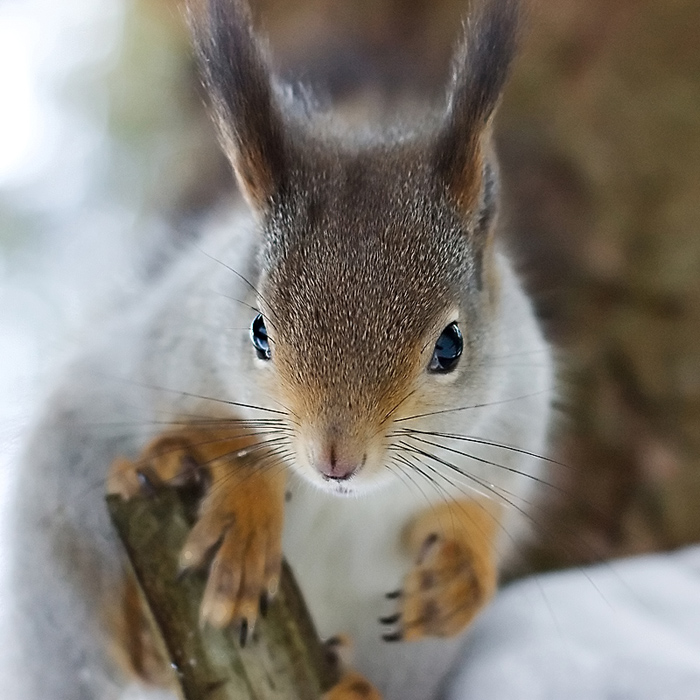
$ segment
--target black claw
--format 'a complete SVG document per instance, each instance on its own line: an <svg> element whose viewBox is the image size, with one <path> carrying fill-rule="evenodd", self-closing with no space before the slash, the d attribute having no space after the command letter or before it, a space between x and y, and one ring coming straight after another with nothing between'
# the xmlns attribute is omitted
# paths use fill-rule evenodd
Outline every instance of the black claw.
<svg viewBox="0 0 700 700"><path fill-rule="evenodd" d="M340 660L337 652L335 648L326 646L324 649L326 661L330 666L334 667L338 665Z"/></svg>
<svg viewBox="0 0 700 700"><path fill-rule="evenodd" d="M260 598L259 608L262 617L265 618L267 617L269 606L269 599L267 593L263 593Z"/></svg>
<svg viewBox="0 0 700 700"><path fill-rule="evenodd" d="M342 638L338 636L333 636L324 641L323 646L326 658L328 662L331 666L338 666L340 663L339 649L343 644Z"/></svg>
<svg viewBox="0 0 700 700"><path fill-rule="evenodd" d="M397 613L390 616L382 617L378 618L380 623L386 625L393 625L399 621L401 617L401 613Z"/></svg>
<svg viewBox="0 0 700 700"><path fill-rule="evenodd" d="M196 491L203 494L210 486L210 473L199 464L195 459L190 456L184 456L181 463L182 471L182 475L181 480L186 484L191 484Z"/></svg>
<svg viewBox="0 0 700 700"><path fill-rule="evenodd" d="M402 640L402 633L400 632L393 633L382 635L382 639L387 642L396 642Z"/></svg>
<svg viewBox="0 0 700 700"><path fill-rule="evenodd" d="M417 562L419 564L423 563L427 557L431 552L434 546L439 540L439 535L436 533L431 533L425 540L422 545L421 550L418 557Z"/></svg>
<svg viewBox="0 0 700 700"><path fill-rule="evenodd" d="M249 631L247 619L244 618L241 623L240 634L240 646L245 648L248 637L248 631Z"/></svg>
<svg viewBox="0 0 700 700"><path fill-rule="evenodd" d="M399 589L400 590L393 591L386 594L386 598L391 600L396 599L400 597L402 593L403 592Z"/></svg>

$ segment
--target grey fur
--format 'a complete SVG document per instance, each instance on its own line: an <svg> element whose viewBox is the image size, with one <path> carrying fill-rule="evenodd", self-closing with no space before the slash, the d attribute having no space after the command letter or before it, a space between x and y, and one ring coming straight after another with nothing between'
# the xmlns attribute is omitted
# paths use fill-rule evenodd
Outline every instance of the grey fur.
<svg viewBox="0 0 700 700"><path fill-rule="evenodd" d="M411 424L424 429L479 435L536 452L544 450L552 375L548 350L509 263L493 241L497 195L497 172L488 149L488 124L502 87L514 48L516 2L492 0L468 31L445 114L415 130L378 132L368 138L339 137L318 122L284 111L240 0L208 0L209 15L193 19L199 53L224 142L243 187L256 207L256 219L236 214L224 225L211 226L201 240L207 257L190 248L105 329L91 328L91 338L47 406L24 460L13 516L12 636L21 666L0 672L1 696L21 700L111 700L125 695L125 683L104 650L100 614L103 597L117 594L121 573L120 557L106 517L102 491L105 474L115 456L134 456L152 435L191 417L260 417L251 404L279 412L292 397L294 410L285 415L289 432L307 432L363 446L378 439L372 467L379 471L391 440L387 408L415 393L428 415ZM459 643L433 640L415 645L380 646L376 623L383 592L397 586L409 563L397 547L403 526L426 503L396 482L358 498L338 501L336 494L314 490L296 473L308 455L298 452L287 463L294 496L287 507L285 545L323 634L352 631L358 644L358 665L383 687L388 700L427 700L435 693ZM528 475L539 471L537 462L522 455L472 446L483 462L466 465L481 478L527 498L533 484L506 471L492 473L483 460L497 460ZM459 366L449 377L433 377L425 369L439 332L457 315L467 346ZM266 315L273 349L272 362L256 361L247 329L259 306ZM533 371L492 361L522 351L537 352L541 364ZM510 514L505 524L523 530L522 513ZM474 186L468 205L460 196ZM450 498L464 494L454 483Z"/></svg>

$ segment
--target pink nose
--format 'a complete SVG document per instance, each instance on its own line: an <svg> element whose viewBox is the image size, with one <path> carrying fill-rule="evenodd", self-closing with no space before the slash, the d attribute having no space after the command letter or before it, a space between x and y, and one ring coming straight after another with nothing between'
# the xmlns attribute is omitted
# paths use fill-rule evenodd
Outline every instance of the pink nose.
<svg viewBox="0 0 700 700"><path fill-rule="evenodd" d="M332 445L323 459L321 459L317 467L322 476L328 480L344 481L352 477L358 469L358 464L352 460L339 456L334 445Z"/></svg>
<svg viewBox="0 0 700 700"><path fill-rule="evenodd" d="M324 462L318 465L318 470L324 478L330 480L343 481L352 477L357 470L357 465L336 460L332 462L330 461Z"/></svg>

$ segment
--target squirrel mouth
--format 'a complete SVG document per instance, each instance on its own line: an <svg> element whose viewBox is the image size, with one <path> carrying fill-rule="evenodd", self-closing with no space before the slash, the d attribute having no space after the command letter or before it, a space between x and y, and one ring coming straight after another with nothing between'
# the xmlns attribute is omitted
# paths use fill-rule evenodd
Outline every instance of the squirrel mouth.
<svg viewBox="0 0 700 700"><path fill-rule="evenodd" d="M326 490L327 490L334 495L345 497L355 495L356 489L351 486L346 482L339 482L331 480L324 480Z"/></svg>

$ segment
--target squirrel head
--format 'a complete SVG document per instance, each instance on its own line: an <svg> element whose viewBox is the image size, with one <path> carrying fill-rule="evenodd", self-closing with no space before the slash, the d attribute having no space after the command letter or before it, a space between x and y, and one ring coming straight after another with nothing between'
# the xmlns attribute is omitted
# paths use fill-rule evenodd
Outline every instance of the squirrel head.
<svg viewBox="0 0 700 700"><path fill-rule="evenodd" d="M252 31L247 8L238 0L201 0L207 7L191 9L195 42L221 136L244 195L255 212L260 230L259 314L252 326L260 385L289 411L295 468L315 484L338 493L351 493L383 483L398 464L393 458L402 419L449 409L485 395L488 380L480 369L498 302L498 283L492 243L497 204L497 171L490 144L491 121L515 50L519 8L513 0L491 0L466 24L444 110L421 129L360 138L334 136L290 108L272 80L263 52Z"/></svg>

